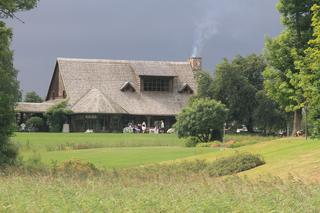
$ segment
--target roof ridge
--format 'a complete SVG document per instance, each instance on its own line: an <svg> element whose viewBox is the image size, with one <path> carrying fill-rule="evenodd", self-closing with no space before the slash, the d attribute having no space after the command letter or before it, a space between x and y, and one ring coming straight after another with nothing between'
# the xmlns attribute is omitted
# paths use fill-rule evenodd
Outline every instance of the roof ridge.
<svg viewBox="0 0 320 213"><path fill-rule="evenodd" d="M172 61L148 60L125 60L107 59L92 59L74 58L68 58L58 57L57 59L58 63L60 61L70 61L81 62L100 63L123 63L127 64L136 63L154 63L171 64L189 64L189 62L187 61Z"/></svg>

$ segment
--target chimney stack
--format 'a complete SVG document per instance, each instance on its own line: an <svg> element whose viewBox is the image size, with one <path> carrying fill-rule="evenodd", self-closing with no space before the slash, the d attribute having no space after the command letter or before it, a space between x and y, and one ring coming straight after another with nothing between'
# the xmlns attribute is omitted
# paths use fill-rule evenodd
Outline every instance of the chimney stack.
<svg viewBox="0 0 320 213"><path fill-rule="evenodd" d="M202 69L202 57L191 57L189 60L191 67L193 71L198 71Z"/></svg>

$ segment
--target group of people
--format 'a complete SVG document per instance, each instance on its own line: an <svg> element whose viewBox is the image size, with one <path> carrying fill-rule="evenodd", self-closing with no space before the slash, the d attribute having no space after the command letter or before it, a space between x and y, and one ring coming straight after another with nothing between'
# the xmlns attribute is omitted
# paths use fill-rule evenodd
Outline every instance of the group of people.
<svg viewBox="0 0 320 213"><path fill-rule="evenodd" d="M153 133L157 134L161 133L165 133L165 125L163 120L159 121L156 121L153 128L148 128L146 124L146 122L142 122L142 124L138 123L140 124L135 125L131 123L128 124L128 128L127 126L124 130L124 132L141 133Z"/></svg>
<svg viewBox="0 0 320 213"><path fill-rule="evenodd" d="M145 122L141 123L143 124L139 124L135 125L131 123L128 124L128 127L133 130L131 131L134 133L146 133L147 129L147 126Z"/></svg>

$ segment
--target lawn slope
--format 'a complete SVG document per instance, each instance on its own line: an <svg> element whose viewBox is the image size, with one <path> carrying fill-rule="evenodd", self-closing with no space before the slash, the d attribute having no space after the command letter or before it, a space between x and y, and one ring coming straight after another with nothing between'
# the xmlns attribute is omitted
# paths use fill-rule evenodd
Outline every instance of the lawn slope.
<svg viewBox="0 0 320 213"><path fill-rule="evenodd" d="M266 162L266 164L257 168L241 173L241 175L245 175L250 177L254 177L270 175L282 177L286 177L289 175L297 176L304 179L320 180L320 140L307 140L300 138L286 138L263 142L252 145L245 146L234 149L225 149L218 152L204 154L200 156L195 156L187 159L201 159L214 160L221 157L243 152L259 154L263 157Z"/></svg>

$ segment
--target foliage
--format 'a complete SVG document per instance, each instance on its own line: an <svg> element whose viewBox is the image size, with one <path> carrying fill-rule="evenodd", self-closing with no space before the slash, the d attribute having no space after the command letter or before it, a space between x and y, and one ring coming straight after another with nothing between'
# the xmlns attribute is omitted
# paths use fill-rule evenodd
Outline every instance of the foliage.
<svg viewBox="0 0 320 213"><path fill-rule="evenodd" d="M265 163L261 156L252 154L243 153L241 154L236 154L238 155L222 158L217 160L208 166L208 172L210 176L216 176L214 177L229 175L235 174L244 171L254 168L261 165L265 164Z"/></svg>
<svg viewBox="0 0 320 213"><path fill-rule="evenodd" d="M297 82L297 73L300 71L295 69L294 62L294 58L293 53L294 43L289 32L285 31L280 35L276 38L273 39L267 38L265 46L265 56L268 63L268 66L264 72L265 82L264 82L267 95L279 104L282 108L288 112L294 111L300 109L303 105L303 93Z"/></svg>
<svg viewBox="0 0 320 213"><path fill-rule="evenodd" d="M280 129L286 129L286 113L279 109L279 108L273 100L268 97L267 96L263 90L262 90L258 92L257 91L256 96L257 106L254 111L253 116L255 126L262 130L263 130L264 134L272 133L275 132Z"/></svg>
<svg viewBox="0 0 320 213"><path fill-rule="evenodd" d="M13 66L13 54L10 48L10 43L12 35L11 30L7 28L3 22L0 22L0 165L3 163L9 163L11 157L15 156L12 152L11 146L8 138L12 133L14 129L14 124L15 114L14 110L15 102L18 97L18 91L17 72Z"/></svg>
<svg viewBox="0 0 320 213"><path fill-rule="evenodd" d="M200 147L209 147L213 148L220 147L224 144L219 141L212 141L214 142L203 143L199 143L195 146Z"/></svg>
<svg viewBox="0 0 320 213"><path fill-rule="evenodd" d="M212 141L217 139L220 140L222 139L222 132L224 125L226 117L227 111L224 105L214 100L206 99L202 98L198 98L190 102L188 106L183 109L181 113L177 117L177 121L174 128L175 128L177 132L179 137L196 137L202 142L207 142Z"/></svg>
<svg viewBox="0 0 320 213"><path fill-rule="evenodd" d="M38 1L39 0L0 0L0 18L17 18L15 15L15 13L27 10L33 9L36 5Z"/></svg>
<svg viewBox="0 0 320 213"><path fill-rule="evenodd" d="M18 155L18 146L17 146L11 142L9 142L5 144L1 144L0 147L1 152L0 155L0 166L7 165L14 165L12 164L16 163L16 159Z"/></svg>
<svg viewBox="0 0 320 213"><path fill-rule="evenodd" d="M303 57L305 48L308 48L308 41L312 38L311 15L311 8L313 4L320 2L319 0L302 0L298 1L294 0L280 0L277 7L282 16L282 21L286 28L277 38L272 39L268 38L265 45L265 58L266 56L268 66L264 73L267 95L279 104L284 109L288 112L294 112L294 122L292 134L296 134L296 131L301 130L302 110L305 101L300 81L300 74L301 70L294 65L298 57Z"/></svg>
<svg viewBox="0 0 320 213"><path fill-rule="evenodd" d="M11 135L14 128L15 113L14 110L15 103L19 97L19 87L17 79L17 72L13 66L13 53L10 49L10 45L12 37L12 33L10 29L0 20L0 165L4 163L11 163L15 160L11 159L16 157L15 149L12 144L10 144L8 137ZM0 18L13 17L15 12L33 8L35 5L35 0L16 1L18 0L0 0Z"/></svg>
<svg viewBox="0 0 320 213"><path fill-rule="evenodd" d="M51 132L61 132L63 124L67 121L68 117L67 117L71 112L72 111L68 109L66 100L61 102L48 109L47 113L46 111L46 116L48 120L49 128Z"/></svg>
<svg viewBox="0 0 320 213"><path fill-rule="evenodd" d="M202 143L201 142L197 137L191 137L187 138L187 139L185 143L185 146L188 147L196 147L198 143Z"/></svg>
<svg viewBox="0 0 320 213"><path fill-rule="evenodd" d="M320 73L319 75L320 68L320 63L319 65L320 57L320 6L314 5L312 9L314 13L312 20L312 25L314 29L313 39L309 41L310 47L305 50L305 56L300 58L296 63L296 67L301 70L300 76L301 80L300 84L304 91L304 95L306 99L306 105L308 108L309 114L312 124L312 132L313 136L320 137L320 116L319 118L320 112Z"/></svg>
<svg viewBox="0 0 320 213"><path fill-rule="evenodd" d="M78 176L84 178L91 176L97 175L99 172L99 171L95 166L95 165L89 162L86 162L78 160L68 160L63 162L58 166L57 171L60 175L73 176Z"/></svg>
<svg viewBox="0 0 320 213"><path fill-rule="evenodd" d="M28 129L39 130L44 126L44 122L42 118L40 117L35 116L30 118L26 121L26 126Z"/></svg>
<svg viewBox="0 0 320 213"><path fill-rule="evenodd" d="M197 93L195 98L199 97L202 98L208 98L212 99L213 98L213 94L212 89L213 81L214 81L212 76L208 72L204 71L199 71L196 73L197 87Z"/></svg>
<svg viewBox="0 0 320 213"><path fill-rule="evenodd" d="M251 55L247 57L238 56L230 62L226 59L217 66L214 81L212 87L213 98L222 102L229 109L228 118L228 124L235 122L239 125L245 124L249 131L253 132L253 112L256 106L256 92L262 89L262 72L265 67L266 66L262 57L255 55Z"/></svg>
<svg viewBox="0 0 320 213"><path fill-rule="evenodd" d="M36 92L33 91L31 92L26 93L24 100L24 102L36 103L40 103L44 101L43 100Z"/></svg>

